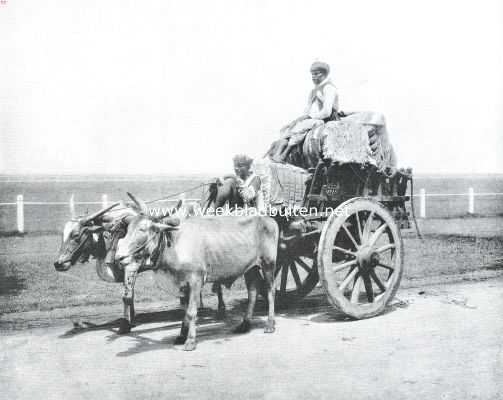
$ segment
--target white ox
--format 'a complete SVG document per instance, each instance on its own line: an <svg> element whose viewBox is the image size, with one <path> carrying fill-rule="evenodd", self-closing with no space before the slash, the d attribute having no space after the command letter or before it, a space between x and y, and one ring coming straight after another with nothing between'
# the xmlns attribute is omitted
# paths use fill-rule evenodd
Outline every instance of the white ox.
<svg viewBox="0 0 503 400"><path fill-rule="evenodd" d="M259 267L262 271L267 291L268 309L268 318L265 329L267 333L274 331L274 274L276 262L279 231L277 223L271 217L255 216L240 217L232 216L189 218L181 223L176 219L168 219L163 223L155 222L147 216L146 205L128 193L144 214L133 218L130 222L126 236L118 244L117 256L124 268L125 273L124 286L124 317L121 321L120 333L130 332L132 320L130 308L134 301L134 288L136 276L147 259L152 260L156 278L165 280L176 289L184 288L189 296L189 300L180 333L176 340L177 345L185 343L184 350L194 350L196 346L196 331L197 301L205 282L224 282L229 284L240 276L244 274L248 292L248 308L241 324L236 328L234 332L245 332L249 331L257 294L257 287L260 280Z"/></svg>

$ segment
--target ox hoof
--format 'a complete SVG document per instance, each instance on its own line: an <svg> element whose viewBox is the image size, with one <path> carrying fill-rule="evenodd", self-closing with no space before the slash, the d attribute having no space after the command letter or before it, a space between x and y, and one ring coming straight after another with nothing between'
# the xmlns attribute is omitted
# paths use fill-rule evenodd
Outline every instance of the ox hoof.
<svg viewBox="0 0 503 400"><path fill-rule="evenodd" d="M121 320L120 318L118 334L126 334L130 332L131 330L131 326L128 320L124 318L122 318Z"/></svg>
<svg viewBox="0 0 503 400"><path fill-rule="evenodd" d="M189 339L185 342L184 351L192 351L196 349L196 343L195 339Z"/></svg>
<svg viewBox="0 0 503 400"><path fill-rule="evenodd" d="M174 344L177 345L181 345L185 343L187 339L187 337L185 336L180 335L176 337Z"/></svg>
<svg viewBox="0 0 503 400"><path fill-rule="evenodd" d="M218 320L224 320L226 316L226 310L224 309L220 309L217 311L216 318Z"/></svg>
<svg viewBox="0 0 503 400"><path fill-rule="evenodd" d="M273 333L275 330L275 326L274 322L267 322L265 327L264 329L264 333Z"/></svg>
<svg viewBox="0 0 503 400"><path fill-rule="evenodd" d="M247 320L243 320L241 324L237 326L234 330L234 333L246 333L250 331L250 322Z"/></svg>

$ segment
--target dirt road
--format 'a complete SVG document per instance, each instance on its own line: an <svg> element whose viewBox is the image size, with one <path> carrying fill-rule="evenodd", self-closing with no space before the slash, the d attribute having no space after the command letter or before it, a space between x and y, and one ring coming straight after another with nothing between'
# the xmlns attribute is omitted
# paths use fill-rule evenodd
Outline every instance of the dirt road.
<svg viewBox="0 0 503 400"><path fill-rule="evenodd" d="M399 291L393 306L383 315L369 320L349 321L332 311L321 294L311 296L298 305L278 312L276 334L264 334L262 330L263 310L256 319L252 332L245 335L233 335L230 330L238 321L242 306L234 307L225 323L215 322L213 310L206 310L202 313L198 333L199 345L195 352L184 352L181 347L172 344L179 328L179 311L143 314L138 325L129 336L117 336L114 322L95 327L91 322L83 329L70 329L71 325L24 331L7 332L0 340L0 371L1 397L5 399L175 399L179 398L202 399L388 399L503 399L503 277L485 281L412 288Z"/></svg>

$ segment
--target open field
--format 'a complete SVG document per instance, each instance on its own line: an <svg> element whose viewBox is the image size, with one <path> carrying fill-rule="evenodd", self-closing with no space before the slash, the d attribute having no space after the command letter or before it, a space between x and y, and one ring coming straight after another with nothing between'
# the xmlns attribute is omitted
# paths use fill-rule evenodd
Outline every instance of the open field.
<svg viewBox="0 0 503 400"><path fill-rule="evenodd" d="M0 313L5 313L0 319L0 324L6 329L30 323L30 319L38 320L35 325L50 324L51 319L57 320L77 318L88 313L93 313L101 306L113 306L117 317L121 311L121 285L101 282L94 271L94 262L74 265L68 272L59 273L54 270L53 263L59 247L60 236L52 234L29 234L23 237L0 237ZM404 231L405 271L401 287L409 287L446 278L451 280L482 279L503 274L503 218L468 218L464 219L432 220L421 221L420 227L424 234L424 241L417 238L413 230ZM172 308L178 306L177 298L161 291L153 281L151 272L140 274L137 282L136 301L146 307L150 304L154 307ZM242 299L247 296L242 280L238 280L231 290L225 292L226 299ZM205 288L205 306L215 307L216 297L211 294L208 284ZM13 313L24 313L20 321Z"/></svg>

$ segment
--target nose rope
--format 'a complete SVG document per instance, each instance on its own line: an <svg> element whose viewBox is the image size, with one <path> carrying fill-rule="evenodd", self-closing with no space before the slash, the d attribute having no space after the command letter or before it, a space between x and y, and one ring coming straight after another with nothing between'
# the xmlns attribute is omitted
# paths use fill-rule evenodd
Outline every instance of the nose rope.
<svg viewBox="0 0 503 400"><path fill-rule="evenodd" d="M65 260L60 263L63 264L69 261L72 261L77 253L77 252L81 250L81 249L91 236L91 235L88 230L84 230L79 236L79 242L80 242L78 246ZM86 238L81 242L80 241L80 240L84 234L87 234ZM78 254L77 257L79 256Z"/></svg>

